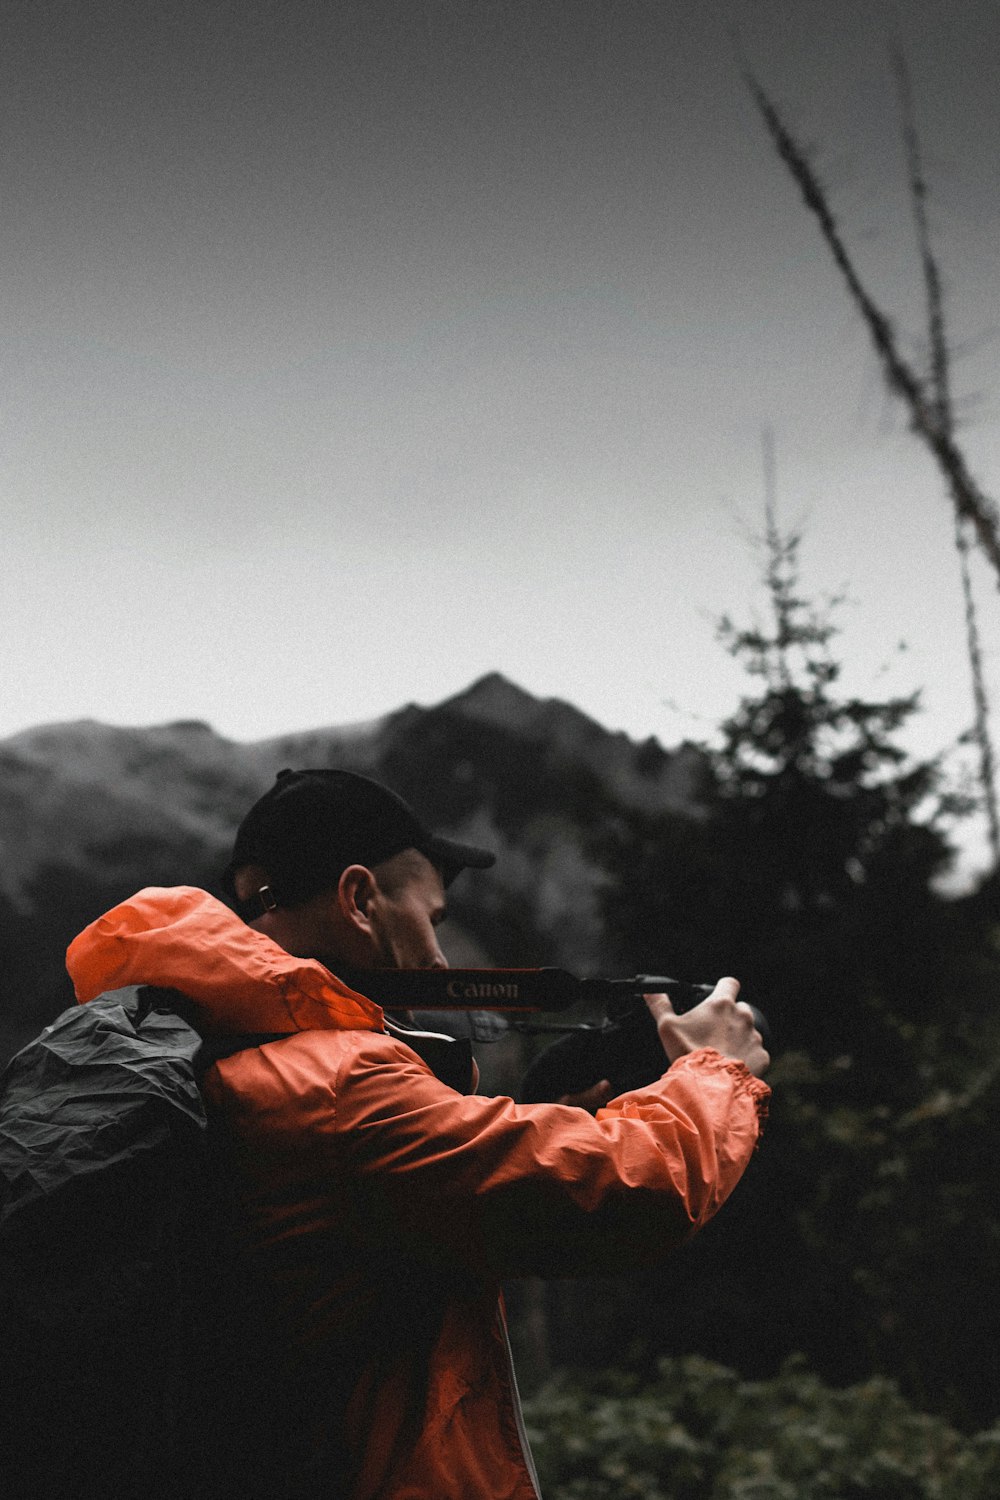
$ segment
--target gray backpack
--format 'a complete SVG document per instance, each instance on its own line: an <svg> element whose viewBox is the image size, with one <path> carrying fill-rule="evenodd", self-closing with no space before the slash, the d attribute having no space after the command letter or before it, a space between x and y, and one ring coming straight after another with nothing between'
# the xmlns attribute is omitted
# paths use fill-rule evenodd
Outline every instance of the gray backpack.
<svg viewBox="0 0 1000 1500"><path fill-rule="evenodd" d="M0 1081L0 1493L40 1500L115 1500L207 1493L195 1475L211 1435L197 1431L206 1385L224 1386L231 1357L218 1293L232 1273L223 1191L198 1083L205 1064L258 1039L227 1037L224 1049L211 1053L174 1008L185 999L172 991L138 987L112 992L66 1011L12 1059Z"/></svg>

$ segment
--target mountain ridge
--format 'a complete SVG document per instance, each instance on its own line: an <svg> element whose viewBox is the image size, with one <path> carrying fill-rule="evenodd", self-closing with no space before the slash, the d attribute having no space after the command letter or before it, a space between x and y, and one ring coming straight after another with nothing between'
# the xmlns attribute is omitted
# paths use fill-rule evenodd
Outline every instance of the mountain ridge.
<svg viewBox="0 0 1000 1500"><path fill-rule="evenodd" d="M455 950L482 962L557 962L585 971L600 962L603 941L602 894L609 879L602 850L616 821L659 813L696 814L702 755L690 744L668 752L654 740L636 743L559 699L539 699L498 673L489 673L461 692L428 707L413 703L369 721L284 734L253 742L230 741L202 721L184 720L146 727L108 726L90 718L22 730L0 743L0 1044L24 1039L71 1000L63 969L64 947L81 927L143 885L196 884L215 891L241 817L284 766L336 766L374 776L399 791L433 827L497 850L497 866L487 876L460 882L451 894Z"/></svg>

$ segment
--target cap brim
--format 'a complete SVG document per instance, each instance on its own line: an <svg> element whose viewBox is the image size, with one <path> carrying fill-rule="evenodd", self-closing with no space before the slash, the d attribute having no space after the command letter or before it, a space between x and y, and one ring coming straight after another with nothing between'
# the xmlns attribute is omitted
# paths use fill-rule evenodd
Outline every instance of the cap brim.
<svg viewBox="0 0 1000 1500"><path fill-rule="evenodd" d="M420 846L422 852L442 870L446 884L465 868L484 869L492 867L496 862L496 856L492 851L435 835Z"/></svg>

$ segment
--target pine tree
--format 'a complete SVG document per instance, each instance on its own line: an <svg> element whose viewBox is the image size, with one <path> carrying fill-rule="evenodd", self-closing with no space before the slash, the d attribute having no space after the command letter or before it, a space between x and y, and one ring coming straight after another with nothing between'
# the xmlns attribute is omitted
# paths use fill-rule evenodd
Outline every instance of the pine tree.
<svg viewBox="0 0 1000 1500"><path fill-rule="evenodd" d="M722 726L712 824L732 869L726 882L747 969L779 1015L790 1039L821 1055L834 1047L854 1051L863 1036L870 1045L873 1021L888 1014L906 1022L932 1009L947 909L932 887L952 856L939 822L946 804L939 761L910 762L897 737L919 706L919 693L879 700L848 695L840 691L841 665L835 657L837 600L817 607L800 592L799 534L780 532L769 504L763 545L770 621L744 629L723 618L719 637L758 685Z"/></svg>
<svg viewBox="0 0 1000 1500"><path fill-rule="evenodd" d="M952 930L948 905L933 887L953 854L940 824L949 804L938 761L911 762L898 737L919 707L919 694L878 699L850 695L841 689L841 665L836 655L838 599L817 605L802 593L798 536L780 533L769 503L763 546L767 618L742 628L726 617L719 624L720 641L745 666L753 686L720 729L720 743L708 750L701 808L695 817L638 820L624 832L608 904L609 927L623 960L637 967L701 980L732 972L743 981L745 995L769 1014L778 1046L804 1049L818 1058L855 1054L876 1070L899 1063L900 1038L909 1023L938 1012Z"/></svg>

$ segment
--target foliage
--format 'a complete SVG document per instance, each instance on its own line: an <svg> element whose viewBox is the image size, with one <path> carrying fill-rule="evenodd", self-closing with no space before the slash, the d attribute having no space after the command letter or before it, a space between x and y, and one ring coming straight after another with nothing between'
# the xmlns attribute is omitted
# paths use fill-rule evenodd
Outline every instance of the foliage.
<svg viewBox="0 0 1000 1500"><path fill-rule="evenodd" d="M612 1370L589 1378L557 1376L526 1404L529 1432L544 1492L552 1500L808 1500L993 1500L1000 1485L1000 1425L967 1439L941 1420L912 1410L891 1380L873 1379L843 1390L826 1386L798 1360L792 1360L771 1380L753 1383L699 1357L663 1360L649 1383Z"/></svg>
<svg viewBox="0 0 1000 1500"><path fill-rule="evenodd" d="M989 1293L1000 1258L1000 1212L995 1193L995 1164L1000 1154L1000 1047L996 1036L980 1030L978 1049L950 1040L948 1060L926 1076L920 1102L908 1109L856 1102L851 1068L842 1061L820 1066L801 1054L785 1054L773 1067L771 1115L761 1147L733 1197L714 1221L662 1268L630 1280L552 1284L545 1289L549 1356L557 1365L599 1365L629 1350L629 1368L647 1377L663 1354L700 1353L760 1378L771 1376L797 1350L823 1378L843 1385L874 1375L894 1378L908 1398L969 1430L998 1417L995 1371L1000 1363L1000 1309Z"/></svg>
<svg viewBox="0 0 1000 1500"><path fill-rule="evenodd" d="M1000 980L1000 876L963 900L943 898L934 884L950 855L940 824L949 804L937 764L910 765L897 742L917 699L862 700L841 691L833 607L810 604L799 586L798 537L781 537L769 515L765 546L766 620L743 630L724 620L721 638L747 666L752 686L724 727L699 818L636 818L618 823L617 877L605 896L610 933L628 966L698 979L734 972L771 1021L778 1054L770 1123L761 1149L730 1205L662 1274L635 1285L550 1288L550 1350L557 1363L600 1362L633 1342L637 1369L649 1373L659 1355L697 1352L769 1378L795 1350L824 1378L843 1385L873 1376L894 1377L908 1398L967 1428L996 1418L995 1370L1000 1362L1000 1320L987 1293L1000 1258L1000 1211L994 1190L1000 1146L1000 1026L994 1008Z"/></svg>
<svg viewBox="0 0 1000 1500"><path fill-rule="evenodd" d="M948 1064L925 1070L925 1091L915 1107L899 1110L884 1103L860 1106L851 1101L849 1081L838 1067L819 1069L802 1057L787 1057L775 1072L780 1097L773 1119L771 1205L781 1226L780 1270L799 1340L815 1364L835 1378L853 1378L864 1370L892 1372L909 1396L966 1424L990 1420L998 1413L994 1374L1000 1357L1000 1315L988 1294L1000 1253L1000 1220L993 1186L1000 1141L1000 1056L994 1043L979 1057L952 1040Z"/></svg>
<svg viewBox="0 0 1000 1500"><path fill-rule="evenodd" d="M664 819L623 827L617 857L619 879L608 894L607 917L621 950L640 966L663 967L665 945L675 972L683 962L699 967L684 978L735 972L772 1019L782 1043L828 1059L845 1052L866 1057L873 1076L899 1072L899 1037L885 1023L886 1013L911 1018L934 1010L950 950L949 911L933 885L952 855L939 823L948 802L937 762L909 763L896 738L919 704L916 696L874 700L843 694L834 650L836 601L818 608L800 593L797 535L781 536L769 517L764 575L771 620L741 629L725 618L719 632L729 651L743 661L754 685L722 728L700 820Z"/></svg>

